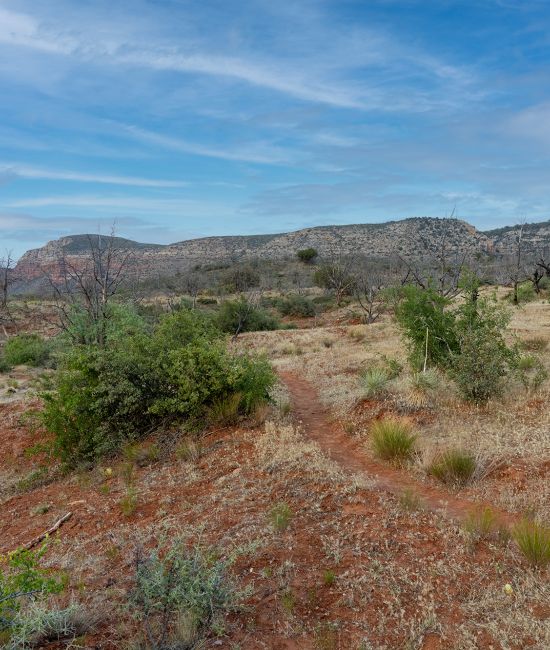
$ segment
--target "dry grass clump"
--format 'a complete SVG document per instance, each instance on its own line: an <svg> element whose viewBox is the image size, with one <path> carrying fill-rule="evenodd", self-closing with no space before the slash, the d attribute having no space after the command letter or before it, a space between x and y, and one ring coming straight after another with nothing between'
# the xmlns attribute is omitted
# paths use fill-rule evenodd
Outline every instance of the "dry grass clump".
<svg viewBox="0 0 550 650"><path fill-rule="evenodd" d="M367 336L367 327L363 325L357 325L349 328L347 332L349 337L356 342L359 343L365 340Z"/></svg>
<svg viewBox="0 0 550 650"><path fill-rule="evenodd" d="M436 457L429 466L428 471L430 474L445 484L456 487L463 487L474 479L478 465L475 455L468 451L460 449L450 449L443 452Z"/></svg>
<svg viewBox="0 0 550 650"><path fill-rule="evenodd" d="M544 351L548 347L549 341L546 339L541 337L535 336L521 341L520 345L523 350L530 352L540 352Z"/></svg>
<svg viewBox="0 0 550 650"><path fill-rule="evenodd" d="M464 529L471 539L475 542L492 537L496 530L497 526L497 518L494 511L490 506L478 507L469 512L463 524Z"/></svg>
<svg viewBox="0 0 550 650"><path fill-rule="evenodd" d="M550 564L550 527L532 520L525 519L514 527L512 531L512 536L524 556L533 567L543 568Z"/></svg>
<svg viewBox="0 0 550 650"><path fill-rule="evenodd" d="M265 424L265 432L255 439L255 449L258 460L262 468L270 472L281 469L300 469L322 475L333 480L337 480L342 476L342 472L337 464L326 457L315 443L306 439L291 425L280 425L268 420Z"/></svg>
<svg viewBox="0 0 550 650"><path fill-rule="evenodd" d="M277 532L282 532L288 528L292 518L292 511L286 502L276 503L270 511L270 520L273 527Z"/></svg>
<svg viewBox="0 0 550 650"><path fill-rule="evenodd" d="M371 441L374 452L379 458L399 464L411 458L414 452L414 447L416 440L416 436L412 433L410 424L405 420L392 417L386 417L376 421L371 427L370 432Z"/></svg>

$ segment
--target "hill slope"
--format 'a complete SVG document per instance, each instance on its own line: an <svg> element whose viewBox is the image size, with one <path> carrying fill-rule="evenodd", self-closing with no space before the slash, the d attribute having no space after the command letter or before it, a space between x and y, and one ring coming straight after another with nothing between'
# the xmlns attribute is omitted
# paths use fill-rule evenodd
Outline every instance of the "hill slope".
<svg viewBox="0 0 550 650"><path fill-rule="evenodd" d="M262 235L209 237L183 241L168 245L144 244L121 238L116 238L116 247L133 251L133 257L143 278L149 275L167 275L188 269L198 264L249 260L254 259L282 260L294 257L297 250L310 246L316 248L321 256L359 254L376 258L398 253L405 256L420 257L435 251L443 239L462 253L473 254L480 252L492 252L494 244L492 239L465 222L456 219L413 218L377 224L362 224L339 226L323 226L304 229L288 233ZM75 262L83 256L88 256L88 235L77 235L52 241L40 248L28 251L19 260L16 271L17 277L28 283L43 277L45 272L55 273L62 255Z"/></svg>
<svg viewBox="0 0 550 650"><path fill-rule="evenodd" d="M297 250L308 247L316 247L321 257L358 254L374 258L382 258L396 254L412 258L422 258L438 251L443 242L461 254L472 255L481 254L508 255L513 253L520 226L511 226L484 232L478 231L467 222L455 219L412 218L381 223L313 227L287 233L241 236L216 236L182 241L167 245L140 243L122 238L115 238L116 248L132 251L132 259L142 278L171 275L177 272L183 272L197 265L224 263L257 259L281 261L294 258ZM58 274L61 256L77 264L89 255L89 235L76 235L53 240L41 248L30 250L21 257L16 268L16 274L26 288L30 288L42 279L46 273L54 276ZM524 252L536 252L550 247L550 221L523 225Z"/></svg>

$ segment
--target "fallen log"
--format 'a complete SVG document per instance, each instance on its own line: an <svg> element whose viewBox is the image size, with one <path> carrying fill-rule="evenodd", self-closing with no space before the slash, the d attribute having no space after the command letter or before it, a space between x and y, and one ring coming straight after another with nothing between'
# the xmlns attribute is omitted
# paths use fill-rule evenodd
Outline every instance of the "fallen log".
<svg viewBox="0 0 550 650"><path fill-rule="evenodd" d="M58 520L55 523L55 524L46 531L33 539L22 547L26 550L29 550L41 542L47 537L55 532L72 516L72 512L68 512Z"/></svg>

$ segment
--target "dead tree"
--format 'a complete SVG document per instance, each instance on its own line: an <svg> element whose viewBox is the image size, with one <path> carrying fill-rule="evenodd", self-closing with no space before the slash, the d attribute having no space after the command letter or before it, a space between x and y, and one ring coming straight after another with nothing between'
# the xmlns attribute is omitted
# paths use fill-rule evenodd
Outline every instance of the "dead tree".
<svg viewBox="0 0 550 650"><path fill-rule="evenodd" d="M14 273L15 266L11 251L6 251L5 255L0 260L0 326L5 337L8 338L8 334L6 328L8 325L13 324L14 320L10 307L10 301L11 289L16 279Z"/></svg>
<svg viewBox="0 0 550 650"><path fill-rule="evenodd" d="M352 294L354 290L356 279L353 273L354 262L353 258L340 256L330 260L319 268L314 275L314 281L316 285L333 292L335 296L337 305L341 307L344 297Z"/></svg>
<svg viewBox="0 0 550 650"><path fill-rule="evenodd" d="M417 257L413 259L408 259L400 255L399 258L405 270L401 284L415 284L424 289L433 288L442 296L449 298L456 297L460 292L460 280L466 267L467 255L459 250L457 246L449 242L449 234L446 227L435 245L420 233L420 240L425 251L425 256L421 259Z"/></svg>
<svg viewBox="0 0 550 650"><path fill-rule="evenodd" d="M524 260L523 239L525 222L522 222L515 236L514 248L515 248L512 258L507 266L507 270L508 280L512 287L512 301L515 306L519 305L519 288L522 283L529 279L529 274L524 266Z"/></svg>
<svg viewBox="0 0 550 650"><path fill-rule="evenodd" d="M58 277L54 277L49 273L45 273L45 277L53 292L61 327L64 331L75 332L74 327L83 311L92 331L92 342L101 347L105 347L108 321L110 317L110 305L124 282L132 255L132 249L119 247L113 230L109 236L95 235L87 235L87 249L84 255L71 259L63 249L58 259Z"/></svg>

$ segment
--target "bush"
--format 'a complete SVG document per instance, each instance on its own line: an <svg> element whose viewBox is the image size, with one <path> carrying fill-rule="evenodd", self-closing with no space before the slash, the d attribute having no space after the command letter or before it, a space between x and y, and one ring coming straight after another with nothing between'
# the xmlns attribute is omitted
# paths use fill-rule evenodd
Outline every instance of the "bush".
<svg viewBox="0 0 550 650"><path fill-rule="evenodd" d="M307 317L314 317L316 312L315 306L309 298L297 294L293 294L277 301L277 308L282 316Z"/></svg>
<svg viewBox="0 0 550 650"><path fill-rule="evenodd" d="M312 262L315 257L317 257L318 253L316 249L311 247L304 249L298 250L296 254L299 260L304 263L308 263Z"/></svg>
<svg viewBox="0 0 550 650"><path fill-rule="evenodd" d="M229 270L225 273L222 280L224 288L228 291L234 293L238 293L246 291L254 287L259 286L261 277L258 272L251 266L246 265L236 267Z"/></svg>
<svg viewBox="0 0 550 650"><path fill-rule="evenodd" d="M62 591L64 587L64 582L49 570L42 567L40 561L46 552L48 544L44 544L36 550L19 549L4 558L0 558L0 630L8 630L11 634L17 629L16 618L21 608L21 603L23 599L37 600Z"/></svg>
<svg viewBox="0 0 550 650"><path fill-rule="evenodd" d="M137 331L123 339L111 339L104 349L90 346L76 346L66 355L54 381L55 390L44 394L45 406L41 416L46 429L54 435L53 450L65 463L73 464L81 460L93 460L104 454L115 451L125 442L137 440L147 432L159 426L176 420L186 422L188 427L201 426L216 403L238 393L242 396L239 403L239 414L247 415L268 398L268 393L274 382L274 373L266 360L229 354L221 334L207 317L194 311L180 310L164 317L150 335Z"/></svg>
<svg viewBox="0 0 550 650"><path fill-rule="evenodd" d="M543 568L547 566L550 562L550 529L549 527L530 520L524 520L515 526L512 531L513 538L526 558L533 566Z"/></svg>
<svg viewBox="0 0 550 650"><path fill-rule="evenodd" d="M402 297L396 306L395 311L396 320L408 342L409 350L409 356L412 366L417 370L422 369L424 362L429 366L449 367L452 357L459 352L459 345L455 329L455 318L453 313L448 310L449 300L439 294L434 290L410 285L402 288Z"/></svg>
<svg viewBox="0 0 550 650"><path fill-rule="evenodd" d="M220 330L227 333L235 335L243 332L256 331L266 331L280 329L280 324L278 320L268 312L252 304L243 297L237 300L231 301L225 301L221 306L217 316L217 324Z"/></svg>
<svg viewBox="0 0 550 650"><path fill-rule="evenodd" d="M470 278L465 289L465 301L456 309L451 311L449 301L432 289L424 289L414 286L404 287L400 292L400 298L395 308L396 319L408 342L410 360L414 368L421 369L426 365L439 367L447 371L457 384L460 392L465 399L479 403L501 394L506 381L513 372L517 358L516 350L507 346L502 334L509 321L509 313L497 304L496 299L478 297L476 278Z"/></svg>
<svg viewBox="0 0 550 650"><path fill-rule="evenodd" d="M147 555L138 549L135 561L135 585L130 595L130 603L134 616L142 628L149 648L156 650L166 650L170 648L193 648L211 632L222 634L224 625L224 616L238 606L243 594L236 587L229 574L230 560L219 559L217 554L211 549L203 549L197 545L189 550L181 539L177 541L162 554L155 550Z"/></svg>
<svg viewBox="0 0 550 650"><path fill-rule="evenodd" d="M457 315L456 328L459 349L452 359L451 375L457 384L460 392L465 399L475 402L483 402L502 393L507 379L516 365L517 353L507 346L502 333L509 321L509 314L498 306L495 301L480 298L475 303L467 302L459 308Z"/></svg>
<svg viewBox="0 0 550 650"><path fill-rule="evenodd" d="M520 304L533 301L537 298L537 295L534 288L533 283L529 281L519 284L517 287L517 292L516 297L514 291L510 292L507 297L509 301L515 304ZM517 302L515 301L517 296Z"/></svg>
<svg viewBox="0 0 550 650"><path fill-rule="evenodd" d="M27 365L35 367L44 366L50 358L51 346L47 341L37 334L20 334L9 339L5 344L3 356L6 366Z"/></svg>
<svg viewBox="0 0 550 650"><path fill-rule="evenodd" d="M445 484L460 487L467 485L474 477L477 467L477 462L475 457L469 452L461 450L448 450L437 457L432 463L429 468L429 473Z"/></svg>
<svg viewBox="0 0 550 650"><path fill-rule="evenodd" d="M94 626L98 618L97 614L93 614L76 604L72 604L65 608L52 607L37 603L32 603L17 613L13 621L13 629L8 642L4 647L8 650L20 650L24 648L41 647L39 648L49 647L50 642L57 642L64 639L73 639L86 633Z"/></svg>
<svg viewBox="0 0 550 650"><path fill-rule="evenodd" d="M416 439L416 436L411 433L410 425L405 421L394 418L383 418L375 422L371 427L370 434L373 447L375 454L381 459L399 463L403 462L412 456Z"/></svg>
<svg viewBox="0 0 550 650"><path fill-rule="evenodd" d="M68 313L66 329L62 337L68 339L71 344L78 345L97 345L99 341L109 342L115 340L122 340L137 333L147 333L150 328L148 321L152 323L156 318L151 316L151 310L145 310L142 306L139 311L132 305L128 305L116 303L110 303L106 306L103 318L94 319L90 312L78 306L73 306Z"/></svg>
<svg viewBox="0 0 550 650"><path fill-rule="evenodd" d="M374 367L363 372L361 376L361 385L364 397L369 398L377 397L383 394L386 390L389 379L385 370Z"/></svg>

